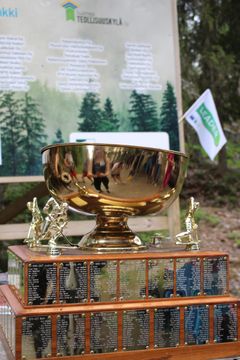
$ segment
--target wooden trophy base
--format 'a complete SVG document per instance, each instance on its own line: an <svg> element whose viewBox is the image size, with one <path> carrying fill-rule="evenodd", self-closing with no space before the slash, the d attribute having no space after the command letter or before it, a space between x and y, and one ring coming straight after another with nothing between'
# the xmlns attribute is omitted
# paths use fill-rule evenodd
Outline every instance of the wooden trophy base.
<svg viewBox="0 0 240 360"><path fill-rule="evenodd" d="M86 254L81 252L67 253L54 258L45 254L33 252L24 246L11 246L9 250L9 285L1 285L0 290L0 323L7 348L13 360L49 359L78 360L82 359L97 360L133 359L144 360L183 360L187 357L194 360L215 359L240 356L240 299L229 295L229 256L222 252L209 252L199 251L195 252L177 251L161 252L154 250L139 253L109 254Z"/></svg>

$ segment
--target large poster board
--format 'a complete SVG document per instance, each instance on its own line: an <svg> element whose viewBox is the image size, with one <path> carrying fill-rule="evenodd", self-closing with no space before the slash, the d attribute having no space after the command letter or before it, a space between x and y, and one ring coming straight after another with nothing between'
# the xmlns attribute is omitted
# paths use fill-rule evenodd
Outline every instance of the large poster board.
<svg viewBox="0 0 240 360"><path fill-rule="evenodd" d="M149 132L160 131L168 133L170 138L170 149L179 150L179 139L177 115L177 95L179 87L175 0L76 0L72 1L54 0L1 0L0 15L0 125L2 164L0 161L0 176L23 175L36 175L41 174L40 148L47 144L68 141L70 133L87 131L116 132L120 131Z"/></svg>

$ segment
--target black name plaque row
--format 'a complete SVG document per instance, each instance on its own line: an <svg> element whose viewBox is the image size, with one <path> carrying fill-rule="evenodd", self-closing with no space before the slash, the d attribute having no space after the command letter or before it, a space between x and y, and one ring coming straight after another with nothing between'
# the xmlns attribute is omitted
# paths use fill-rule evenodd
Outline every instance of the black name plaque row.
<svg viewBox="0 0 240 360"><path fill-rule="evenodd" d="M204 257L142 259L79 261L49 263L25 263L26 268L25 272L27 279L23 280L24 268L24 263L20 264L21 260L13 260L11 254L9 282L16 290L18 296L24 305L38 305L88 303L127 301L143 301L153 299L161 299L173 297L215 296L228 294L228 258L224 256ZM24 295L24 284L26 285Z"/></svg>
<svg viewBox="0 0 240 360"><path fill-rule="evenodd" d="M140 350L144 349L173 348L184 346L205 345L216 343L238 342L238 317L239 307L237 303L198 304L183 306L159 307L128 309L76 312L66 311L62 314L57 311L50 314L32 314L18 317L18 323L13 310L4 297L0 297L1 302L0 311L0 324L11 346L13 352L15 351L16 333L21 334L21 352L21 358L28 360L35 358L42 358L54 356L74 356L86 354L105 353Z"/></svg>
<svg viewBox="0 0 240 360"><path fill-rule="evenodd" d="M57 356L62 356L79 355L87 353L107 353L121 350L128 351L146 349L150 348L151 335L150 324L150 317L153 317L154 326L153 331L153 348L161 348L178 347L180 344L180 307L173 307L171 308L139 309L120 312L114 311L93 312L89 314L66 314L57 316L57 327L56 331L57 341ZM47 357L51 356L52 335L52 323L51 316L33 316L22 319L22 354L27 359ZM210 335L209 306L205 305L188 306L184 310L184 345L197 345L208 344L210 340ZM219 304L214 307L214 342L220 343L237 341L238 337L237 330L237 306L234 304ZM86 337L90 336L90 349L86 350ZM119 342L120 320L122 324L121 344ZM85 330L90 327L89 333Z"/></svg>

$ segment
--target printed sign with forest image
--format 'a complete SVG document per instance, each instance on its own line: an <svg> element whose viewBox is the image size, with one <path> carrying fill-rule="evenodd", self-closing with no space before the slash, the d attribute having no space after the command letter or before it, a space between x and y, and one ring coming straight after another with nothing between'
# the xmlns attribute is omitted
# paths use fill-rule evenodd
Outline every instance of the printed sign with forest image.
<svg viewBox="0 0 240 360"><path fill-rule="evenodd" d="M76 4L74 21L67 20L64 7L56 0L49 2L42 1L32 4L32 15L36 21L30 23L26 20L28 16L28 0L12 0L18 11L18 16L14 19L4 19L0 34L0 52L1 58L0 67L3 75L0 81L0 127L2 162L0 166L0 176L31 175L40 175L42 171L40 149L47 144L68 142L70 134L74 132L168 132L170 140L170 149L179 151L179 140L176 93L179 85L176 73L176 58L173 1L159 0L142 1L142 6L135 0L129 4L127 0L120 3L116 1L105 0L101 1L101 7L92 0L78 0ZM41 31L52 27L53 22L55 31Z"/></svg>

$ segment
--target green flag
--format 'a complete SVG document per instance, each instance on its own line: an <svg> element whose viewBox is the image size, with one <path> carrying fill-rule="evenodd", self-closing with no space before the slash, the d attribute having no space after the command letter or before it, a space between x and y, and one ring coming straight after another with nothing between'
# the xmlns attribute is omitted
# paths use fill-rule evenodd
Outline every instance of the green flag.
<svg viewBox="0 0 240 360"><path fill-rule="evenodd" d="M190 108L184 115L189 124L195 129L198 135L200 143L209 156L212 161L217 154L227 141L223 132L216 108L211 92L208 88L195 102Z"/></svg>

